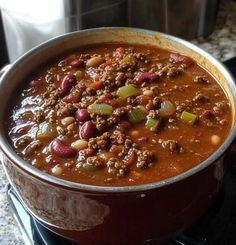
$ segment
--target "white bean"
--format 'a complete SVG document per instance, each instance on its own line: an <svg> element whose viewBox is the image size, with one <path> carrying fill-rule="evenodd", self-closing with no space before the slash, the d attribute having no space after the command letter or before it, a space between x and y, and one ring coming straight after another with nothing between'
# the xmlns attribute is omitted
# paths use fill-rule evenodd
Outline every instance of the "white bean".
<svg viewBox="0 0 236 245"><path fill-rule="evenodd" d="M167 117L172 115L172 113L173 115L175 111L175 107L173 103L169 101L163 101L161 104L161 108L159 110L160 115L164 117Z"/></svg>
<svg viewBox="0 0 236 245"><path fill-rule="evenodd" d="M83 149L87 148L88 144L89 143L85 140L79 139L81 140L77 140L72 143L71 142L71 147L77 150L78 151L82 150Z"/></svg>
<svg viewBox="0 0 236 245"><path fill-rule="evenodd" d="M86 65L89 67L96 67L98 66L104 62L104 58L103 58L100 56L97 56L93 57L88 60L87 59Z"/></svg>
<svg viewBox="0 0 236 245"><path fill-rule="evenodd" d="M211 143L214 145L219 145L221 141L221 140L220 136L216 135L212 135L211 138Z"/></svg>
<svg viewBox="0 0 236 245"><path fill-rule="evenodd" d="M75 120L75 118L73 117L66 117L62 119L61 122L63 125L67 126L74 122Z"/></svg>
<svg viewBox="0 0 236 245"><path fill-rule="evenodd" d="M55 175L60 175L62 172L63 170L58 164L56 165L52 168L52 173Z"/></svg>
<svg viewBox="0 0 236 245"><path fill-rule="evenodd" d="M139 131L137 130L132 130L131 132L130 130L130 135L134 137L138 136L139 135Z"/></svg>
<svg viewBox="0 0 236 245"><path fill-rule="evenodd" d="M70 131L71 131L75 130L76 124L75 123L71 123L73 124L69 124L67 127L67 130Z"/></svg>
<svg viewBox="0 0 236 245"><path fill-rule="evenodd" d="M153 94L154 94L152 90L144 90L143 93L143 95L149 96L153 96Z"/></svg>

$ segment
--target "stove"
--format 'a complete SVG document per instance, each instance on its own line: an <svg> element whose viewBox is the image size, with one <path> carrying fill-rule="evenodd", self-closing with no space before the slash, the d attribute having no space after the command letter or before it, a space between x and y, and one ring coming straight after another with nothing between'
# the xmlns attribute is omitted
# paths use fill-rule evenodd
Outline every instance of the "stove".
<svg viewBox="0 0 236 245"><path fill-rule="evenodd" d="M168 243L167 245L236 245L236 148L231 153L229 160L231 164L225 175L221 189L215 201L200 219L197 223ZM17 222L21 230L24 240L27 245L73 245L74 243L59 236L50 231L43 226L28 213L23 206L12 186L8 185L7 195L12 211L13 215ZM226 61L225 64L231 71L236 78L236 58L233 59ZM155 245L155 242L148 242L144 245Z"/></svg>

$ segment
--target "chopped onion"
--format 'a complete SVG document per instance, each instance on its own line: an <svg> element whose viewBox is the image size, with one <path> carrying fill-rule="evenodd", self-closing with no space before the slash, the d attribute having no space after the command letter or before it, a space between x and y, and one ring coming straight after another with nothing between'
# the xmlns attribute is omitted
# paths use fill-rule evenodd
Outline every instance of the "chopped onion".
<svg viewBox="0 0 236 245"><path fill-rule="evenodd" d="M172 102L168 101L163 101L161 104L161 108L159 110L160 116L165 117L167 117L173 115L175 111L175 107Z"/></svg>
<svg viewBox="0 0 236 245"><path fill-rule="evenodd" d="M39 125L39 128L36 135L37 139L41 140L46 139L51 139L55 137L56 135L56 131L55 127L52 126L52 124L45 122L44 122Z"/></svg>

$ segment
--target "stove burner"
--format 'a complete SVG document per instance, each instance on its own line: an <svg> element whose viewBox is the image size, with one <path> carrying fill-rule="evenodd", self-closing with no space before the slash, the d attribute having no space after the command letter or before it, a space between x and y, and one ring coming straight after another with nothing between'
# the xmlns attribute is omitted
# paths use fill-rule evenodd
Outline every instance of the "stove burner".
<svg viewBox="0 0 236 245"><path fill-rule="evenodd" d="M172 241L167 244L170 245L236 245L236 165L232 163L231 167L225 176L222 188L216 200L200 220L182 234L181 234ZM26 244L41 245L73 245L74 243L53 233L44 227L27 212L22 205L14 189L9 184L7 194L9 202L12 208L13 214L19 225L23 235ZM236 152L233 152L229 160L234 163L236 159ZM146 245L155 245L155 242L150 242Z"/></svg>

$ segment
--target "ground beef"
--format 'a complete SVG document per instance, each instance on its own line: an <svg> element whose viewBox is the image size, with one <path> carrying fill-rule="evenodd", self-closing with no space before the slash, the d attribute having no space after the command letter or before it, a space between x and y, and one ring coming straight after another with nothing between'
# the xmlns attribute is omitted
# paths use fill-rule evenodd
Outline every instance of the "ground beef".
<svg viewBox="0 0 236 245"><path fill-rule="evenodd" d="M47 87L47 91L43 93L42 97L44 98L44 107L48 107L56 105L56 102L57 104L59 98L61 97L62 93L60 89L56 88L54 84L49 84L51 85Z"/></svg>
<svg viewBox="0 0 236 245"><path fill-rule="evenodd" d="M209 97L204 95L200 93L197 93L195 97L193 99L194 102L197 103L205 103L209 101Z"/></svg>
<svg viewBox="0 0 236 245"><path fill-rule="evenodd" d="M82 82L77 83L75 86L75 91L79 92L79 94L82 94L86 89L87 88L85 84L81 81Z"/></svg>
<svg viewBox="0 0 236 245"><path fill-rule="evenodd" d="M125 115L129 110L129 108L125 107L118 107L120 108L116 108L113 113L113 115L120 116L118 117Z"/></svg>
<svg viewBox="0 0 236 245"><path fill-rule="evenodd" d="M155 109L159 109L161 104L161 99L159 97L155 96L153 100L152 99L153 106Z"/></svg>
<svg viewBox="0 0 236 245"><path fill-rule="evenodd" d="M137 162L136 164L137 168L142 168L140 169L151 167L153 163L154 157L154 156L153 152L152 152L148 150L142 150L144 151L139 150L138 152L137 150Z"/></svg>
<svg viewBox="0 0 236 245"><path fill-rule="evenodd" d="M98 136L95 138L90 138L88 143L88 147L92 149L98 150L102 150L107 149L110 145L110 138L111 134L108 132L106 132L101 135L102 136Z"/></svg>
<svg viewBox="0 0 236 245"><path fill-rule="evenodd" d="M111 140L112 144L119 145L124 144L126 139L126 135L121 130L117 130L118 129L114 130L114 131L111 136Z"/></svg>
<svg viewBox="0 0 236 245"><path fill-rule="evenodd" d="M88 87L83 91L82 96L92 96L96 95L96 90L92 88Z"/></svg>
<svg viewBox="0 0 236 245"><path fill-rule="evenodd" d="M104 131L107 127L108 126L107 119L103 117L99 116L91 115L92 119L93 117L93 122L96 127L98 131Z"/></svg>
<svg viewBox="0 0 236 245"><path fill-rule="evenodd" d="M115 84L118 86L116 87L120 87L125 84L126 78L126 76L124 72L117 72L117 74L115 78Z"/></svg>
<svg viewBox="0 0 236 245"><path fill-rule="evenodd" d="M39 111L34 112L34 120L39 123L43 121L45 119L45 115L43 111L41 110L37 110Z"/></svg>
<svg viewBox="0 0 236 245"><path fill-rule="evenodd" d="M196 76L194 79L194 83L205 84L209 84L210 83L208 79L206 77L200 76Z"/></svg>
<svg viewBox="0 0 236 245"><path fill-rule="evenodd" d="M229 109L229 105L228 102L224 101L219 102L215 103L215 106L213 108L214 112L218 114L222 114Z"/></svg>
<svg viewBox="0 0 236 245"><path fill-rule="evenodd" d="M176 77L182 73L183 71L183 69L181 68L174 67L170 67L167 72L167 77L171 78Z"/></svg>
<svg viewBox="0 0 236 245"><path fill-rule="evenodd" d="M128 154L129 150L134 149L136 150L138 146L135 142L134 144L133 141L131 139L127 138L125 140L124 146L123 144L121 152L117 155L120 157L124 157Z"/></svg>
<svg viewBox="0 0 236 245"><path fill-rule="evenodd" d="M83 98L82 96L81 103L77 104L79 105L79 107L83 108L87 108L88 106L96 101L96 97L94 96L84 96Z"/></svg>
<svg viewBox="0 0 236 245"><path fill-rule="evenodd" d="M159 111L157 110L150 110L148 116L150 118L158 118L159 116Z"/></svg>
<svg viewBox="0 0 236 245"><path fill-rule="evenodd" d="M187 111L191 111L191 110L193 106L193 101L187 100L181 103L176 102L176 111L177 113L181 113L185 110Z"/></svg>
<svg viewBox="0 0 236 245"><path fill-rule="evenodd" d="M77 159L76 168L82 170L80 171L84 171L93 172L106 166L106 165L103 159L98 156L92 156L87 158L83 155L81 155L81 157Z"/></svg>
<svg viewBox="0 0 236 245"><path fill-rule="evenodd" d="M170 78L172 78L180 75L181 73L182 75L183 69L181 67L177 67L171 64L157 64L158 71L158 75L161 77L165 77L166 76Z"/></svg>
<svg viewBox="0 0 236 245"><path fill-rule="evenodd" d="M103 84L106 87L104 88L109 90L111 89L115 89L117 86L115 82L116 76L115 74L111 74L107 72L104 72L100 80Z"/></svg>
<svg viewBox="0 0 236 245"><path fill-rule="evenodd" d="M109 159L106 165L107 165L108 170L108 174L109 173L113 175L116 175L118 177L122 177L126 175L128 171L128 168L126 164L122 161L117 158L113 157Z"/></svg>
<svg viewBox="0 0 236 245"><path fill-rule="evenodd" d="M74 115L76 110L77 110L77 109L74 104L62 102L61 100L61 103L57 106L59 107L57 111L57 115L63 117Z"/></svg>
<svg viewBox="0 0 236 245"><path fill-rule="evenodd" d="M108 126L111 126L118 123L120 121L120 117L114 114L111 115L111 116L107 118L107 122Z"/></svg>
<svg viewBox="0 0 236 245"><path fill-rule="evenodd" d="M90 164L97 167L101 167L105 165L104 160L98 156L91 156L93 157L88 157L87 160L87 164Z"/></svg>
<svg viewBox="0 0 236 245"><path fill-rule="evenodd" d="M174 140L161 140L161 139L157 142L161 143L161 146L165 149L171 152L172 153L178 153L183 152L183 148L181 146L178 141Z"/></svg>

